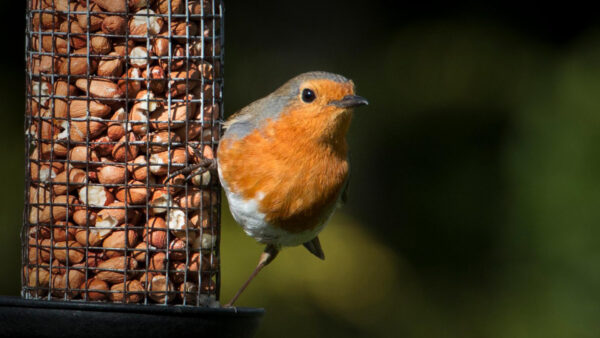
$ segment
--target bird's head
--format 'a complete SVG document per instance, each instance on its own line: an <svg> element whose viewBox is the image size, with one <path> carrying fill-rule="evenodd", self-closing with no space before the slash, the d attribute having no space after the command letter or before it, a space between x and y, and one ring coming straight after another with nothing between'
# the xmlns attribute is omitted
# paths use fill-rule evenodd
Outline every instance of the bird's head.
<svg viewBox="0 0 600 338"><path fill-rule="evenodd" d="M369 104L365 98L355 95L354 82L340 75L324 72L308 72L295 77L286 83L270 95L272 99L284 103L280 118L292 119L296 127L304 129L313 137L321 139L335 139L344 137L348 129L352 113L352 108Z"/></svg>

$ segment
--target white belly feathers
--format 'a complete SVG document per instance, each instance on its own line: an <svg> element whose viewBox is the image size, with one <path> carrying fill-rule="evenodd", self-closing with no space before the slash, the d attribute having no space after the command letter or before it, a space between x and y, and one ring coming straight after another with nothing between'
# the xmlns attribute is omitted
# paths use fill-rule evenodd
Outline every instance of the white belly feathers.
<svg viewBox="0 0 600 338"><path fill-rule="evenodd" d="M222 178L221 170L219 165L218 171L220 180L229 203L229 208L236 222L241 225L246 233L261 243L266 244L271 244L279 246L294 246L299 245L311 240L319 234L334 210L334 207L327 216L316 228L298 233L291 233L287 231L269 224L265 219L265 215L258 210L259 202L265 195L260 193L252 199L245 199L241 196L230 191L228 185Z"/></svg>

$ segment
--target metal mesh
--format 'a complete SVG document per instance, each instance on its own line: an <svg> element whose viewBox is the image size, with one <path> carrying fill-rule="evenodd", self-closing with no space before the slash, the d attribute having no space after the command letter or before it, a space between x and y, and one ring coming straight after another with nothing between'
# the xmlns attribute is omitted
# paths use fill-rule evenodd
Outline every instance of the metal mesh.
<svg viewBox="0 0 600 338"><path fill-rule="evenodd" d="M223 65L223 4L218 0L28 0L26 42L26 184L22 244L22 296L26 298L209 306L219 299L220 187L213 171L205 171L188 179L183 173L170 178L178 170L213 157L219 139L222 113Z"/></svg>

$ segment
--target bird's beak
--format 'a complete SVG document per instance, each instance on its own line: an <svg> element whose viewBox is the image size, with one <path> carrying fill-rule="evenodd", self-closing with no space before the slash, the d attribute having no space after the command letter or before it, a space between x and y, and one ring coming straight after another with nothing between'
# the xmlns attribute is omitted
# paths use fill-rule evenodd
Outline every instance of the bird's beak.
<svg viewBox="0 0 600 338"><path fill-rule="evenodd" d="M348 96L344 96L341 100L331 101L330 104L341 108L348 108L355 107L363 105L368 105L368 101L364 98L360 96L352 95L346 95Z"/></svg>

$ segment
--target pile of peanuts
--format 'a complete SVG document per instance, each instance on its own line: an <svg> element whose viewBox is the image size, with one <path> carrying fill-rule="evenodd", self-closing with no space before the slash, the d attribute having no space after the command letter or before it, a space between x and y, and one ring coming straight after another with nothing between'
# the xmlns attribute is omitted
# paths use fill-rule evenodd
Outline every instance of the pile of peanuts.
<svg viewBox="0 0 600 338"><path fill-rule="evenodd" d="M26 209L22 236L23 256L23 294L26 298L198 305L206 305L216 300L219 266L218 251L220 190L215 173L205 170L192 174L177 172L204 159L213 159L220 133L221 87L221 8L218 0L28 0L26 137L27 141Z"/></svg>

